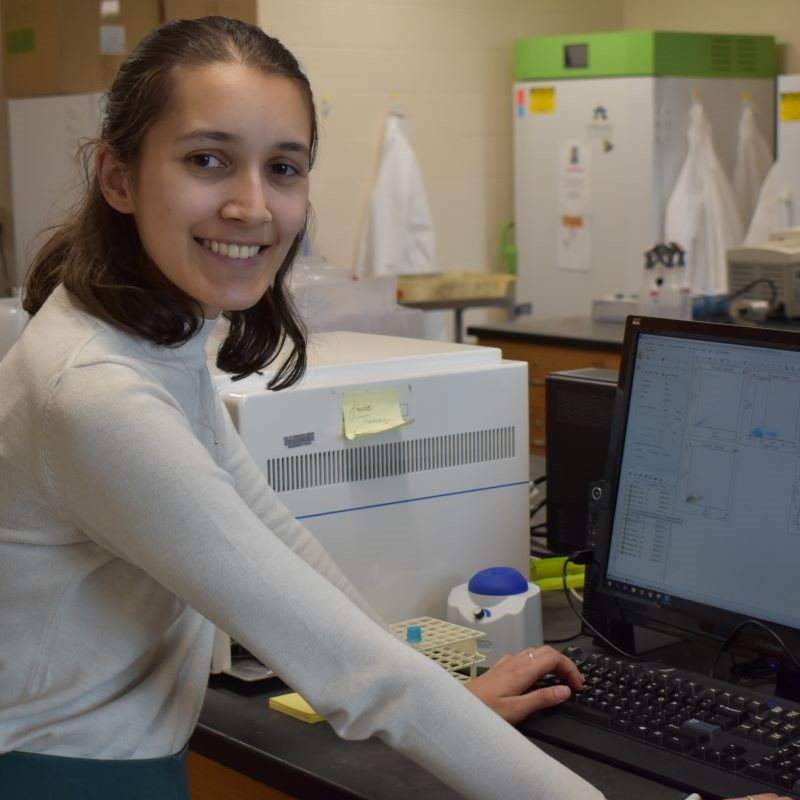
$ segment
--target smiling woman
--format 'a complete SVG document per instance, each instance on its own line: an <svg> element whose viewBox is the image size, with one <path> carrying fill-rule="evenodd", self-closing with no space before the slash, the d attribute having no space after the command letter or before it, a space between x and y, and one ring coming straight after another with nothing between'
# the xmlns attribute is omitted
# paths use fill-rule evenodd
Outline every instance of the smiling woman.
<svg viewBox="0 0 800 800"><path fill-rule="evenodd" d="M554 673L575 691L583 686L576 665L548 647L507 658L466 687L389 632L308 530L283 506L246 450L223 406L207 369L205 347L220 310L231 326L216 360L222 368L243 376L267 365L288 337L293 347L271 386L289 386L304 373L306 341L284 286L306 226L309 174L318 140L310 86L293 56L275 39L245 23L214 17L166 24L149 35L124 62L108 96L104 125L83 204L42 249L31 271L23 303L33 318L0 364L0 795L17 800L188 800L185 747L200 712L208 676L215 626L227 632L290 683L345 738L379 737L468 798L594 800L602 794L537 749L507 722L563 701L567 688L527 691L544 673Z"/></svg>
<svg viewBox="0 0 800 800"><path fill-rule="evenodd" d="M294 56L277 41L253 26L220 17L166 24L144 39L124 62L108 94L100 139L84 148L87 178L86 197L74 217L43 246L29 273L24 296L26 311L35 314L60 282L95 315L158 344L175 345L189 340L205 317L222 312L230 321L230 332L218 354L218 366L240 377L264 367L275 357L286 337L295 345L271 381L274 388L288 386L301 376L305 367L305 333L286 290L290 267L299 251L307 220L308 175L317 151L317 122L311 89ZM215 253L242 261L247 269L236 272L210 267ZM241 245L260 248L258 254L242 259ZM193 251L211 249L207 261ZM199 264L205 265L197 276L190 275Z"/></svg>

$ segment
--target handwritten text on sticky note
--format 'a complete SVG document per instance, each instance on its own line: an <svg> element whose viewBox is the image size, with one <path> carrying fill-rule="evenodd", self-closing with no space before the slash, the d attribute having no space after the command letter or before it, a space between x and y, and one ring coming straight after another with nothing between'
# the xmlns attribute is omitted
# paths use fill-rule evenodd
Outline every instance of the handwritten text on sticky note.
<svg viewBox="0 0 800 800"><path fill-rule="evenodd" d="M411 421L403 419L396 391L390 390L379 390L377 391L362 391L346 392L342 395L344 400L343 408L344 435L349 441L358 437L375 434L396 428L406 424Z"/></svg>

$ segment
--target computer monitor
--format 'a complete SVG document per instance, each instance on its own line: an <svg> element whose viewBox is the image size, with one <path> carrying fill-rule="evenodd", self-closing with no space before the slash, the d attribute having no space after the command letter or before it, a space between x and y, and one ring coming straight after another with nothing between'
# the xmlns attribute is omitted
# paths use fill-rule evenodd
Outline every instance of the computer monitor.
<svg viewBox="0 0 800 800"><path fill-rule="evenodd" d="M590 591L593 614L600 610L608 620L718 645L747 620L755 620L797 644L800 630L800 333L793 331L629 316L627 320L606 475L607 502L596 534L595 559ZM777 653L781 648L758 626L744 626L753 646Z"/></svg>

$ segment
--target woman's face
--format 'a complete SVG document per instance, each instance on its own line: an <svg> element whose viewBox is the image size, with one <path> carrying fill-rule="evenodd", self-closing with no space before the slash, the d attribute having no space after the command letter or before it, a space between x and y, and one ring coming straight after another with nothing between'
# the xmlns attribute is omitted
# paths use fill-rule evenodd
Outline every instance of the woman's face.
<svg viewBox="0 0 800 800"><path fill-rule="evenodd" d="M241 310L253 306L268 289L294 240L304 226L307 210L311 119L301 90L287 77L266 74L242 64L216 63L200 68L175 68L171 76L173 89L167 113L146 133L138 166L121 181L124 198L112 206L134 215L144 250L164 275L201 305L207 318L214 317L222 310Z"/></svg>

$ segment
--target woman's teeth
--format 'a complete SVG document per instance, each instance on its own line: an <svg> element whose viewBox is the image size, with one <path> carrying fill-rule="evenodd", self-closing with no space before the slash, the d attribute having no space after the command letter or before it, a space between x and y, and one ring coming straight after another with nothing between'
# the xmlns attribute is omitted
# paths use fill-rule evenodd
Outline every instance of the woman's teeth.
<svg viewBox="0 0 800 800"><path fill-rule="evenodd" d="M233 259L246 259L256 255L262 248L258 245L244 245L230 244L213 240L203 240L203 246L211 251Z"/></svg>

